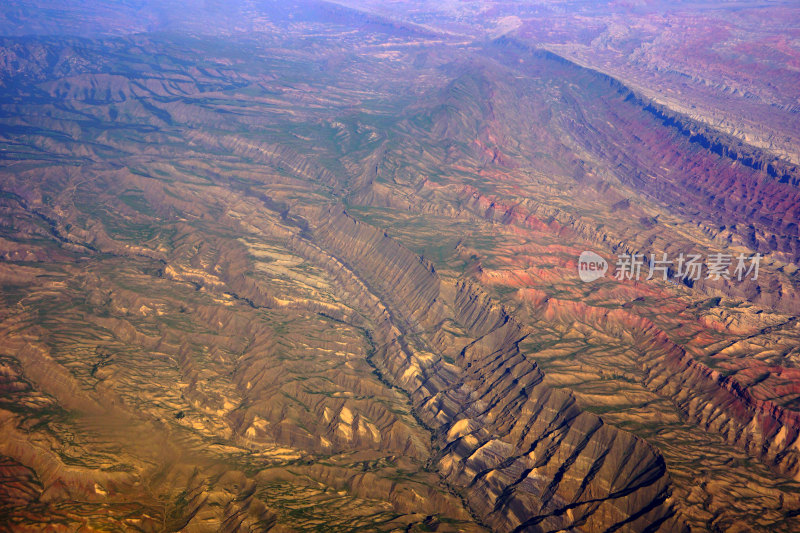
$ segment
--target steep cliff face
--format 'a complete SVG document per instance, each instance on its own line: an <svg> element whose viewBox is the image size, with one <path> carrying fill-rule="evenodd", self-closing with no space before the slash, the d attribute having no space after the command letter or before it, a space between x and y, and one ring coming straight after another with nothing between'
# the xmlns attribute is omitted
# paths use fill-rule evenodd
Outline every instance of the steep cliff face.
<svg viewBox="0 0 800 533"><path fill-rule="evenodd" d="M457 391L469 397L472 408L448 429L446 455L440 460L447 475L468 483L474 489L470 499L505 528L527 527L547 529L566 528L574 524L591 531L601 531L610 526L634 531L649 528L678 529L678 523L671 510L669 483L663 459L645 442L604 424L597 416L581 412L570 394L542 384L543 375L529 356L520 352L519 343L530 333L502 310L491 308L476 288L462 283L459 287L456 304L458 320L471 319L469 330L477 339L463 351L459 361L465 368L465 386Z"/></svg>
<svg viewBox="0 0 800 533"><path fill-rule="evenodd" d="M371 360L384 378L409 394L417 417L433 432L438 451L434 461L446 479L463 494L475 513L494 529L502 531L556 529L574 526L587 531L604 531L611 528L631 531L680 529L670 498L669 481L663 459L645 441L606 425L597 416L581 412L569 392L554 390L542 384L543 375L529 355L520 351L519 344L530 332L470 282L443 281L430 264L378 230L350 217L342 210L321 212L311 223L317 261L324 261L370 323L375 351ZM446 362L445 354L455 352L452 342L442 330L456 327L465 332L453 363ZM297 248L309 251L310 244L294 243ZM364 283L354 283L347 278L357 278Z"/></svg>
<svg viewBox="0 0 800 533"><path fill-rule="evenodd" d="M509 56L524 61L528 69L544 72L543 78L571 79L581 89L577 91L568 86L561 87L559 95L565 105L555 106L560 113L557 123L579 146L593 156L612 163L605 170L636 190L664 203L673 211L694 221L704 221L715 227L726 227L739 236L745 245L762 253L774 252L795 263L799 258L797 221L800 217L797 167L770 154L669 110L639 95L612 77L580 66L549 52L534 50L511 39L499 39L487 50L506 64Z"/></svg>
<svg viewBox="0 0 800 533"><path fill-rule="evenodd" d="M800 185L800 169L795 165L774 156L760 149L747 145L731 136L712 129L653 102L634 97L637 104L657 118L665 125L676 129L691 142L707 149L711 152L738 162L745 166L761 172L775 179L780 183L786 183L796 187Z"/></svg>

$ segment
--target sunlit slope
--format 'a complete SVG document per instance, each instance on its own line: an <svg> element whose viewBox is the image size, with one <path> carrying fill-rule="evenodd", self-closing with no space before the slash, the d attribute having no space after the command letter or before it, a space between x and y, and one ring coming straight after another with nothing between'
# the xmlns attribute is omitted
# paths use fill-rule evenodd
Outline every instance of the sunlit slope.
<svg viewBox="0 0 800 533"><path fill-rule="evenodd" d="M2 429L3 519L20 527L46 523L71 531L82 523L99 530L375 529L541 531L574 526L587 531L675 531L691 525L790 531L797 528L797 400L796 239L789 225L797 204L770 201L795 189L695 143L609 79L508 41L479 45L422 43L416 35L388 47L352 36L343 42L315 35L212 42L164 36L92 41L18 42L15 51L29 67L4 85L2 141ZM584 248L612 255L627 252L732 251L765 253L759 282L746 284L578 281L576 259ZM707 207L731 187L739 187L740 201Z"/></svg>

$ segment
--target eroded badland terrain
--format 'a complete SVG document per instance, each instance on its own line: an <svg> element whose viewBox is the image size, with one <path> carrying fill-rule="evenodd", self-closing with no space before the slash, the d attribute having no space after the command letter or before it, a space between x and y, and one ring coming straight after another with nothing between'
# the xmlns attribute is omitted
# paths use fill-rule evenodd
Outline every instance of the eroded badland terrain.
<svg viewBox="0 0 800 533"><path fill-rule="evenodd" d="M353 2L351 8L323 2L86 5L37 1L0 6L0 264L0 529L12 531L783 531L800 531L800 127L799 115L800 9L795 5L598 6L589 3ZM615 258L632 254L761 254L757 279L615 279ZM579 279L578 256L589 249L611 263L607 276L587 284Z"/></svg>

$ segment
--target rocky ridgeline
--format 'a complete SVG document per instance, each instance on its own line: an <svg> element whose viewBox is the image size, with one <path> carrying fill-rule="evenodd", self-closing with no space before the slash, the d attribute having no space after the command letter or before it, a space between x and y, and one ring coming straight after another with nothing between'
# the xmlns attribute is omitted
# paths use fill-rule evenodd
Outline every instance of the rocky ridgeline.
<svg viewBox="0 0 800 533"><path fill-rule="evenodd" d="M717 227L724 226L738 237L745 246L762 253L772 253L789 262L797 262L800 255L797 220L800 216L799 170L795 165L653 102L611 76L579 65L550 52L536 49L509 38L502 38L492 42L486 51L499 63L511 66L516 61L525 65L522 70L555 85L567 79L580 91L562 85L563 100L549 106L558 118L551 126L564 129L564 133L594 157L612 164L603 171L615 174L622 183L667 205L671 211L698 223L704 222Z"/></svg>
<svg viewBox="0 0 800 533"><path fill-rule="evenodd" d="M377 229L354 219L340 209L321 212L311 223L314 244L297 238L291 246L328 269L339 290L351 299L367 321L375 351L371 358L383 379L408 393L418 419L432 431L437 449L435 463L449 482L461 492L482 521L499 531L553 529L577 525L588 531L603 531L612 527L630 531L647 529L680 530L680 523L670 499L669 480L662 457L649 445L636 437L604 424L599 417L581 411L570 394L542 385L542 372L517 346L529 332L470 283L442 281L430 263L406 249ZM450 322L468 332L454 351L453 340L440 332ZM443 356L455 352L452 364Z"/></svg>
<svg viewBox="0 0 800 533"><path fill-rule="evenodd" d="M664 397L672 399L691 419L707 430L721 434L728 443L737 445L781 475L800 480L800 414L769 401L757 399L733 377L724 375L694 359L686 350L671 341L668 336L649 320L622 309L610 310L590 307L585 304L548 299L543 310L545 319L570 322L578 319L611 335L631 338L638 354L638 363L645 373L645 386Z"/></svg>
<svg viewBox="0 0 800 533"><path fill-rule="evenodd" d="M406 529L529 531L681 530L686 501L675 502L665 462L652 446L579 408L586 392L541 367L522 347L583 322L620 340L647 378L636 386L670 399L697 425L721 435L786 476L798 477L796 414L761 397L792 399L751 365L735 377L753 376L752 390L692 358L694 345L618 308L638 290L625 282L598 294L598 308L572 307L548 295L573 291L563 273L586 243L608 253L731 249L769 252L759 283L740 287L699 283L694 287L796 312L797 198L793 169L646 102L614 79L506 40L472 47L427 46L366 46L359 31L317 39L312 50L242 41L246 55L185 39L168 46L144 36L54 47L8 41L0 65L10 81L0 88L10 98L1 139L9 156L0 197L2 306L0 327L0 496L24 523L60 522L74 526L90 515L100 529L237 531L277 526ZM692 521L715 526L731 496L714 494L720 477L749 474L753 464L728 464L741 456L727 446L706 488L690 493L682 465L669 464L677 496L715 503ZM520 287L530 299L520 312L501 307L469 275L495 281L499 298ZM782 484L770 502L745 500L760 525L763 508L776 516L794 505ZM372 224L387 224L405 242L441 258L441 271ZM667 443L671 457L691 449L682 435ZM344 200L365 215L362 222L330 204ZM613 393L626 387L614 373L604 385ZM689 306L695 296L685 291L675 298ZM369 18L370 27L400 28ZM42 506L21 518L27 505ZM659 430L671 430L656 414Z"/></svg>

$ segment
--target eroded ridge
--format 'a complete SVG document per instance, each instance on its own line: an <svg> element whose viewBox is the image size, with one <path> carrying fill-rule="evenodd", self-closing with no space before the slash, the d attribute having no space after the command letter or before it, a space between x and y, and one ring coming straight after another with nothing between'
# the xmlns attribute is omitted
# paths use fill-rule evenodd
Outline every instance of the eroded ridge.
<svg viewBox="0 0 800 533"><path fill-rule="evenodd" d="M375 228L358 222L339 209L323 213L313 227L314 240L340 261L338 266L365 280L357 301L377 313L364 315L375 325L372 336L376 351L373 360L382 375L408 393L418 415L434 433L439 450L435 460L447 480L463 492L472 509L493 528L504 531L562 528L574 524L591 532L614 528L633 531L681 529L670 500L669 481L663 459L652 447L632 435L604 424L599 417L580 411L570 393L552 389L542 384L543 373L518 345L530 332L468 281L443 281L429 262L407 250ZM451 333L457 327L465 333L458 338Z"/></svg>

